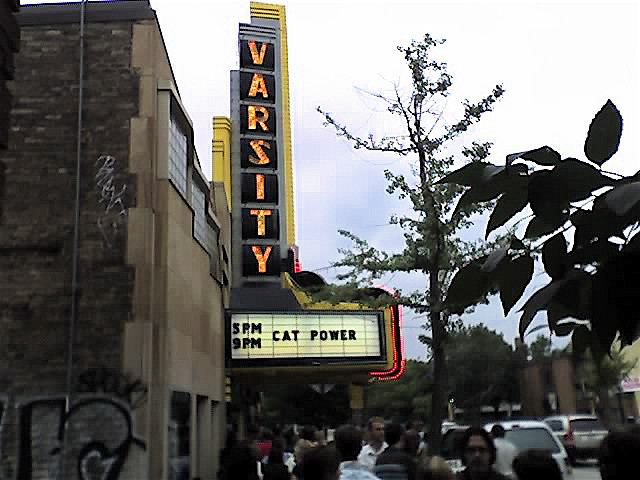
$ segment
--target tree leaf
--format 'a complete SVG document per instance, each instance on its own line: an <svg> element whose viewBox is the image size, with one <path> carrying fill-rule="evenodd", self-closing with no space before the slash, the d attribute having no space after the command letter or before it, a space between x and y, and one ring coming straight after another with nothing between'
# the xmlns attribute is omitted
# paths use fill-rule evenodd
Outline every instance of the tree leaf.
<svg viewBox="0 0 640 480"><path fill-rule="evenodd" d="M521 211L528 203L528 197L527 190L523 188L507 192L502 195L496 204L491 214L486 228L485 239L487 238L490 232L503 225L517 213Z"/></svg>
<svg viewBox="0 0 640 480"><path fill-rule="evenodd" d="M634 341L640 333L640 319L637 313L638 292L640 292L640 278L637 274L640 270L640 254L634 253L622 253L604 263L593 276L592 305L592 329L598 338L601 348L607 353L618 331L624 346Z"/></svg>
<svg viewBox="0 0 640 480"><path fill-rule="evenodd" d="M494 274L496 280L500 291L500 297L503 308L504 314L506 316L523 294L533 275L534 267L534 261L529 255L524 255L512 260L502 262Z"/></svg>
<svg viewBox="0 0 640 480"><path fill-rule="evenodd" d="M553 281L544 287L536 291L527 301L521 309L523 313L520 319L519 332L522 340L524 338L524 334L532 321L536 313L541 310L546 309L548 304L553 298L564 281L562 280L556 280L558 281Z"/></svg>
<svg viewBox="0 0 640 480"><path fill-rule="evenodd" d="M500 170L486 169L482 175L480 181L474 185L463 194L458 202L454 211L454 215L462 208L482 202L493 200L501 194L510 191L516 190L525 186L528 181L527 170L525 165L515 165L507 171L504 167L491 166Z"/></svg>
<svg viewBox="0 0 640 480"><path fill-rule="evenodd" d="M600 263L616 255L620 250L620 246L605 239L589 242L591 243L580 243L576 242L572 251L568 256L569 262L580 265L590 265L596 263Z"/></svg>
<svg viewBox="0 0 640 480"><path fill-rule="evenodd" d="M551 301L547 307L547 321L549 329L554 332L559 321L572 316L571 312L563 305L555 301ZM561 292L562 288L558 291ZM560 294L558 292L558 297Z"/></svg>
<svg viewBox="0 0 640 480"><path fill-rule="evenodd" d="M547 166L554 166L560 164L561 160L560 154L548 146L544 146L537 149L531 150L520 154L520 158L532 161L540 165Z"/></svg>
<svg viewBox="0 0 640 480"><path fill-rule="evenodd" d="M554 330L555 335L560 336L568 336L580 325L574 322L570 321L561 321L556 324L556 328Z"/></svg>
<svg viewBox="0 0 640 480"><path fill-rule="evenodd" d="M530 335L533 333L534 333L543 329L547 329L549 328L548 325L544 324L541 324L531 329L527 332L525 336Z"/></svg>
<svg viewBox="0 0 640 480"><path fill-rule="evenodd" d="M637 234L633 236L623 248L624 253L625 252L632 253L640 253L640 233L637 233Z"/></svg>
<svg viewBox="0 0 640 480"><path fill-rule="evenodd" d="M554 310L553 314L556 322L562 318L571 317L582 320L591 319L591 314L592 276L584 270L574 269L566 273L564 278L565 282L560 288L552 304Z"/></svg>
<svg viewBox="0 0 640 480"><path fill-rule="evenodd" d="M472 162L450 173L438 181L436 184L453 183L461 185L472 186L479 182L486 167L495 167L495 166L485 162Z"/></svg>
<svg viewBox="0 0 640 480"><path fill-rule="evenodd" d="M508 247L500 247L489 254L487 258L484 262L481 267L482 272L486 273L490 273L494 271L503 260L506 256L508 251Z"/></svg>
<svg viewBox="0 0 640 480"><path fill-rule="evenodd" d="M528 197L529 203L534 214L549 224L554 223L567 210L568 204L566 182L557 175L554 170L535 171L530 177L528 185Z"/></svg>
<svg viewBox="0 0 640 480"><path fill-rule="evenodd" d="M509 248L522 250L526 248L524 243L521 240L514 236L511 241L510 246L511 247Z"/></svg>
<svg viewBox="0 0 640 480"><path fill-rule="evenodd" d="M585 326L579 326L574 329L572 336L572 355L575 361L581 359L584 354L589 346L591 341L591 333L589 329Z"/></svg>
<svg viewBox="0 0 640 480"><path fill-rule="evenodd" d="M522 155L527 153L530 151L524 151L522 152L510 154L506 156L506 165L509 166L513 163L516 159L521 158Z"/></svg>
<svg viewBox="0 0 640 480"><path fill-rule="evenodd" d="M585 142L584 151L588 159L594 163L601 165L615 154L618 148L622 132L622 118L618 110L611 100L607 101L593 119L589 127L588 134Z"/></svg>
<svg viewBox="0 0 640 480"><path fill-rule="evenodd" d="M459 314L463 312L465 308L475 303L486 291L488 287L488 276L481 269L480 265L474 261L461 268L455 275L451 282L446 295L445 303L452 313Z"/></svg>
<svg viewBox="0 0 640 480"><path fill-rule="evenodd" d="M607 207L617 215L621 217L625 215L635 206L640 202L640 182L627 183L629 184L619 185L604 195L604 202Z"/></svg>
<svg viewBox="0 0 640 480"><path fill-rule="evenodd" d="M525 232L525 238L535 238L549 234L555 231L563 225L568 218L568 216L564 218L559 218L553 223L547 223L539 217L535 216L529 223Z"/></svg>
<svg viewBox="0 0 640 480"><path fill-rule="evenodd" d="M567 261L566 257L567 253L567 243L563 234L560 232L546 241L542 249L542 260L545 270L553 280L563 276L567 267Z"/></svg>
<svg viewBox="0 0 640 480"><path fill-rule="evenodd" d="M574 202L586 199L591 196L592 192L606 186L613 186L616 182L612 179L604 175L593 166L579 160L572 158L567 158L552 170L552 174L558 178L566 190L565 198L570 202Z"/></svg>

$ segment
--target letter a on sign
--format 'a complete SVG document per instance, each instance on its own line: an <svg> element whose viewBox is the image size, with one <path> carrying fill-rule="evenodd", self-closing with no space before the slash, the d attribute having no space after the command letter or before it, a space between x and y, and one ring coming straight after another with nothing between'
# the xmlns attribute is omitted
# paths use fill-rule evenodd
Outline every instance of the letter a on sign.
<svg viewBox="0 0 640 480"><path fill-rule="evenodd" d="M252 250L258 263L258 273L266 273L266 264L272 249L271 245L266 247L263 254L261 247L257 246L252 246Z"/></svg>
<svg viewBox="0 0 640 480"><path fill-rule="evenodd" d="M263 75L258 73L254 73L252 79L251 85L248 94L249 97L256 97L258 93L262 94L263 98L269 98L267 90L267 86Z"/></svg>

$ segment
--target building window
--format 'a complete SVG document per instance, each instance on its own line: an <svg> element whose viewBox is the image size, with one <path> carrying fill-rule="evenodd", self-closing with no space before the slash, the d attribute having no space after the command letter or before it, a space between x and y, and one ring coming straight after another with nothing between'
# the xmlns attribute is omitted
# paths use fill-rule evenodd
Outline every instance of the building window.
<svg viewBox="0 0 640 480"><path fill-rule="evenodd" d="M194 221L193 230L195 239L209 252L208 245L209 241L208 236L208 226L206 218L206 194L199 188L195 182L194 182L192 190L192 206L194 210Z"/></svg>
<svg viewBox="0 0 640 480"><path fill-rule="evenodd" d="M168 458L169 463L168 476L169 480L190 480L191 462L190 433L191 433L191 394L184 392L177 392L173 391L171 395L170 416L168 438L169 445Z"/></svg>
<svg viewBox="0 0 640 480"><path fill-rule="evenodd" d="M171 119L169 138L169 178L180 192L186 197L187 193L187 166L188 144L187 137L173 117Z"/></svg>
<svg viewBox="0 0 640 480"><path fill-rule="evenodd" d="M215 278L219 279L220 268L218 240L218 229L209 223L208 225L207 233L208 237L207 249L210 257L210 272Z"/></svg>

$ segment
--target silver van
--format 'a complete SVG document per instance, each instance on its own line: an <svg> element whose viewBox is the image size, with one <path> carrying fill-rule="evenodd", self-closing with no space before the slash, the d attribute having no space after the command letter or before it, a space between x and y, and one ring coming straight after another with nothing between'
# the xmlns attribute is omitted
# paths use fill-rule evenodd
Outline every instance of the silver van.
<svg viewBox="0 0 640 480"><path fill-rule="evenodd" d="M550 427L555 435L563 444L569 456L572 465L575 465L577 459L585 459L597 457L599 447L601 442L608 433L608 429L604 425L596 416L588 415L569 415L553 416L543 419Z"/></svg>

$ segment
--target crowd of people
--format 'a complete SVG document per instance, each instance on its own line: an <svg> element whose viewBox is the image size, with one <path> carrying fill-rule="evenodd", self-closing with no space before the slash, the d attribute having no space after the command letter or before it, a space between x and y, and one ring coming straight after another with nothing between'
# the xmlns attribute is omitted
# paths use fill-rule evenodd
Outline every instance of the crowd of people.
<svg viewBox="0 0 640 480"><path fill-rule="evenodd" d="M336 429L332 440L326 441L323 431L305 425L298 433L292 428L284 429L248 428L246 440L238 441L234 433L228 434L226 446L221 453L221 468L218 480L539 480L563 480L562 471L549 451L529 450L521 452L505 438L505 430L497 423L489 432L479 426L469 427L464 433L461 444L464 469L454 474L449 465L443 458L429 454L425 437L416 429L393 422L386 423L381 417L371 417L365 430L350 424L343 425ZM616 480L627 479L640 455L640 433L636 430L611 432L602 443L599 461L602 480Z"/></svg>

